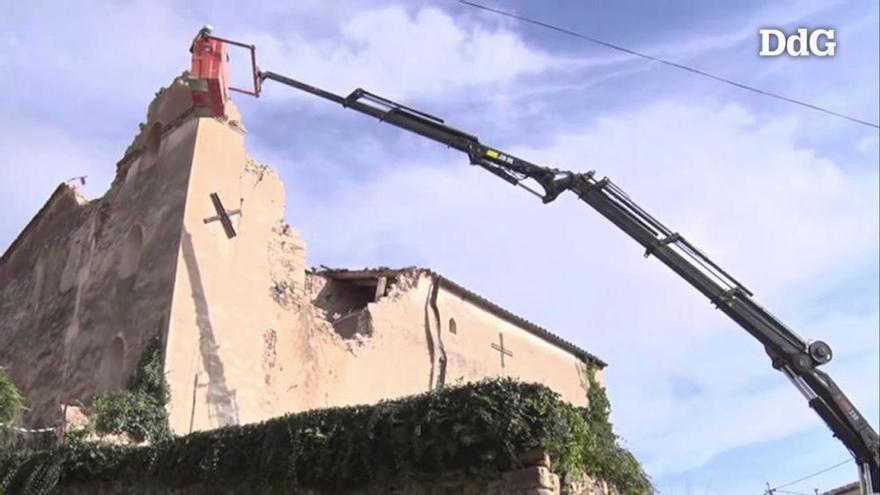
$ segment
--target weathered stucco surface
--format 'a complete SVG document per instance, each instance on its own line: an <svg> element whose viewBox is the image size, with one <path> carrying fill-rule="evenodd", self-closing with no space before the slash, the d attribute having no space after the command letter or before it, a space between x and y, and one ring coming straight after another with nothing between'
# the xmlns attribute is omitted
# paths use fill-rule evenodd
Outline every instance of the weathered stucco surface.
<svg viewBox="0 0 880 495"><path fill-rule="evenodd" d="M186 200L189 166L198 120L177 121L167 103L187 92L178 79L151 107L149 118L152 127L145 127L136 141L142 143L119 162L115 180L103 198L88 202L68 185L61 185L26 229L0 259L0 363L25 393L29 407L25 425L36 427L56 425L60 414L59 404L83 400L100 391L123 386L146 342L165 331L172 297L181 228L181 210Z"/></svg>
<svg viewBox="0 0 880 495"><path fill-rule="evenodd" d="M572 403L585 404L585 368L604 363L427 270L366 271L355 276L340 271L314 272L307 270L305 242L284 221L284 187L276 173L250 159L244 147L245 129L231 103L226 118L208 118L193 108L185 78L179 78L151 104L147 121L119 164L115 181L103 198L88 202L63 185L0 260L0 362L24 391L31 408L25 422L32 427L54 424L61 403L87 402L95 393L124 386L146 342L157 336L165 343L165 367L172 394L169 410L172 429L178 433L256 421L284 413L319 407L374 402L486 377L509 376L547 384ZM230 216L235 236L227 235L211 197L215 193Z"/></svg>
<svg viewBox="0 0 880 495"><path fill-rule="evenodd" d="M427 270L406 269L402 270L377 270L374 278L367 271L355 278L341 278L349 274L330 271L309 276L310 292L316 304L333 324L337 334L343 335L351 351L336 362L327 364L335 371L329 385L328 405L374 402L380 398L419 393L443 385L452 385L492 377L508 376L548 384L571 402L582 405L586 402L584 376L586 360L547 341L475 303L468 294L462 295L443 278ZM374 294L381 274L388 274L386 294L361 306L347 307L346 303L359 298L354 292L360 289L362 298ZM502 365L499 335L503 335L504 347L511 355L505 355ZM334 303L326 298L344 299Z"/></svg>

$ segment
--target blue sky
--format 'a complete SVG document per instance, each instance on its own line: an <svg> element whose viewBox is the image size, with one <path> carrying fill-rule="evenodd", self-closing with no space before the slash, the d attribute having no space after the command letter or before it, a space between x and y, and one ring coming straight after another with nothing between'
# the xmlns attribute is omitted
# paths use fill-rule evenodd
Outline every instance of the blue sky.
<svg viewBox="0 0 880 495"><path fill-rule="evenodd" d="M343 93L360 86L443 117L491 144L542 164L609 175L644 207L709 253L757 294L758 299L804 337L826 339L836 351L828 370L877 428L880 383L878 224L880 137L878 131L446 1L306 2L95 2L81 3L17 2L5 7L0 24L0 185L0 249L5 249L61 180L88 174L87 195L103 194L155 91L189 66L188 42L203 23L211 23L221 35L257 43L262 66ZM643 260L640 249L587 207L568 197L548 206L469 165L464 156L326 103L268 83L260 100L239 97L253 157L278 169L286 184L288 220L308 242L310 263L334 266L427 265L607 359L607 377L616 430L645 465L663 494L752 494L846 460L846 453L782 375L772 370L761 347L655 260ZM871 121L879 122L878 3L858 0L766 2L496 2L497 6ZM758 58L759 27L836 27L839 48L834 59ZM854 467L847 465L787 489L808 494L854 480Z"/></svg>

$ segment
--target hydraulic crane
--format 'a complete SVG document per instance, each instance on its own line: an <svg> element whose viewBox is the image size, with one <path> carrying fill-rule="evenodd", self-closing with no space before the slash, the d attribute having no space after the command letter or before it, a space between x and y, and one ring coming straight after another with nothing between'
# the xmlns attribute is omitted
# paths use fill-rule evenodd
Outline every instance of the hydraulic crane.
<svg viewBox="0 0 880 495"><path fill-rule="evenodd" d="M250 49L253 89L227 88L233 91L259 96L263 82L270 80L319 97L465 153L471 164L482 168L511 184L523 187L546 203L552 202L563 192L571 192L611 222L645 249L645 257L654 256L706 297L720 310L760 342L769 356L773 367L783 373L804 396L810 405L853 456L858 466L862 494L880 493L880 440L877 433L831 378L818 368L832 360L832 349L824 341L807 342L755 301L753 293L681 235L667 227L634 202L626 193L606 177L597 178L595 171L575 172L541 166L484 144L475 136L449 126L441 119L358 88L344 97L271 71L260 71L256 66L254 46L212 36L210 26L202 29L193 44L193 78L205 80L214 93L194 95L197 103L222 113L227 78L225 43ZM540 189L529 186L526 181L533 181Z"/></svg>

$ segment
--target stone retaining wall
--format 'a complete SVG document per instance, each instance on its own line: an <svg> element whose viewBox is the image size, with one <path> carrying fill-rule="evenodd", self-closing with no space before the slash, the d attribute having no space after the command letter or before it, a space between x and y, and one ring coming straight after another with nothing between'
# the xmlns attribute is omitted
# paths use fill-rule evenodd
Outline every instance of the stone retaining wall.
<svg viewBox="0 0 880 495"><path fill-rule="evenodd" d="M251 494L330 495L556 495L621 495L605 482L586 476L576 480L562 480L559 475L553 472L548 457L541 452L523 458L529 465L502 474L500 478L493 481L470 479L459 474L451 474L446 478L433 481L413 482L397 488L377 488L348 491L319 490L287 488L280 486L258 486L246 483L222 486L203 484L196 484L176 489L158 486L146 486L123 481L110 483L98 482L74 486L60 487L57 493L67 495L111 495L133 493L148 495L229 495L246 493Z"/></svg>

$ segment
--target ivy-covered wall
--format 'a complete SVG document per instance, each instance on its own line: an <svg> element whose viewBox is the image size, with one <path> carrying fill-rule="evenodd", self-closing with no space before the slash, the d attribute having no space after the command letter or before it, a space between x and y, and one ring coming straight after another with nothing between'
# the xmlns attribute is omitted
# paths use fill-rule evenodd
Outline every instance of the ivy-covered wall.
<svg viewBox="0 0 880 495"><path fill-rule="evenodd" d="M0 493L51 493L56 486L63 493L83 493L109 487L135 486L140 493L220 493L231 487L247 487L250 493L292 492L295 488L316 493L389 492L407 486L422 486L457 477L476 483L489 483L523 467L520 454L541 449L549 454L555 472L574 479L586 473L602 478L626 494L650 493L650 483L636 460L616 443L607 420L607 401L601 387L593 387L590 409L574 408L545 386L503 379L467 385L373 405L309 411L254 424L223 428L159 441L147 447L129 447L71 441L51 451L7 453L0 461Z"/></svg>
<svg viewBox="0 0 880 495"><path fill-rule="evenodd" d="M459 474L446 476L435 480L415 480L396 487L375 487L329 492L335 495L623 495L609 484L586 476L573 483L565 483L546 466L526 466L503 473L496 479L468 478ZM65 495L110 495L135 493L153 495L233 495L259 493L282 493L286 495L328 495L328 491L305 488L291 489L282 486L260 489L247 482L219 485L199 483L176 489L155 485L145 485L136 481L115 480L107 482L97 482L65 487L59 492Z"/></svg>
<svg viewBox="0 0 880 495"><path fill-rule="evenodd" d="M8 431L19 416L25 409L24 400L19 390L6 373L5 369L0 366L0 446L6 441L6 436Z"/></svg>
<svg viewBox="0 0 880 495"><path fill-rule="evenodd" d="M95 432L102 435L112 434L126 435L129 440L138 443L146 440L156 442L170 437L168 421L167 406L170 396L168 385L165 378L160 339L156 337L149 342L139 361L138 366L130 380L126 389L102 394L93 399L91 406Z"/></svg>

